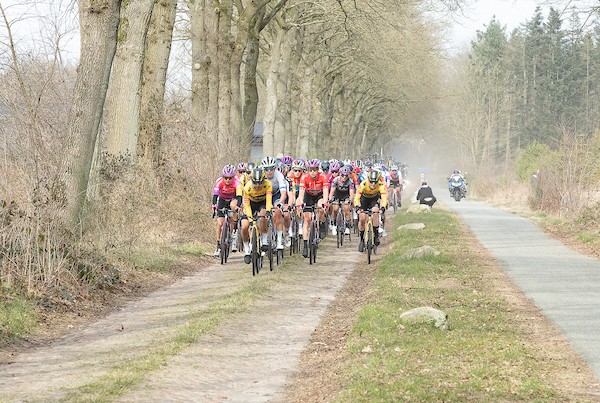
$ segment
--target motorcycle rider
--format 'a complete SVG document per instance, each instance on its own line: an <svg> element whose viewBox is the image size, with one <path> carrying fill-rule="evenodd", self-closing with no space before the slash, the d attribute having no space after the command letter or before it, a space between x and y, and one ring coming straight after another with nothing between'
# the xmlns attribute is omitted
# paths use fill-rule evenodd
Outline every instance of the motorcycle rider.
<svg viewBox="0 0 600 403"><path fill-rule="evenodd" d="M462 191L462 198L466 197L467 189L466 185L466 181L460 170L456 169L454 169L454 170L448 179L448 189L450 193L451 197L453 188L452 183L453 181L460 182L461 186L460 187Z"/></svg>

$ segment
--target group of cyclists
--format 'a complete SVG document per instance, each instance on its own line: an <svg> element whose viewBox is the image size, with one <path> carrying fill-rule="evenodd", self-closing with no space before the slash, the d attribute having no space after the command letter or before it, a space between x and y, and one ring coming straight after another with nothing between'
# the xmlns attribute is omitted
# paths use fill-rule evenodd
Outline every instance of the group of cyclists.
<svg viewBox="0 0 600 403"><path fill-rule="evenodd" d="M353 224L353 214L358 220L359 241L358 250L362 252L365 246L364 236L367 210L372 212L375 245L379 245L380 232L385 236L385 231L379 227L389 200L396 200L399 207L404 179L399 164L356 160L326 160L295 158L286 155L279 158L267 156L258 165L251 162L240 162L237 166L229 164L224 166L220 176L215 183L211 206L217 218L216 232L217 244L215 255L219 256L221 247L219 241L226 211L230 214L230 222L232 234L232 252L237 252L237 238L241 232L245 264L250 262L251 249L249 235L250 222L255 221L258 226L263 251L268 250L266 217L271 217L276 234L276 249L281 250L291 245L291 214L296 214L302 223L303 256L308 257L308 228L313 209L318 212L319 235L323 239L327 232L327 217L336 217L339 207L343 212L346 224L345 233L349 234ZM336 235L336 226L329 225L332 234Z"/></svg>

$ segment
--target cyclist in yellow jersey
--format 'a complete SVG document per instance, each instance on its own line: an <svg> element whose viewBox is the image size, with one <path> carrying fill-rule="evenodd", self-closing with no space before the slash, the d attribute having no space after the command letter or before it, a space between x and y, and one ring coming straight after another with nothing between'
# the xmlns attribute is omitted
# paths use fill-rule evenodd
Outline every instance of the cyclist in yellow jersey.
<svg viewBox="0 0 600 403"><path fill-rule="evenodd" d="M242 188L246 184L250 176L250 173L248 172L247 163L243 162L242 162L237 165L237 172L235 176L242 185Z"/></svg>
<svg viewBox="0 0 600 403"><path fill-rule="evenodd" d="M272 210L272 183L266 179L264 170L261 167L252 169L251 178L244 187L243 192L243 210L244 214L242 218L242 237L244 248L244 260L247 265L251 261L250 257L251 253L249 241L249 220L253 220L253 214L257 213L259 217L266 217L267 213ZM261 235L263 248L267 248L267 219L258 220L259 231Z"/></svg>
<svg viewBox="0 0 600 403"><path fill-rule="evenodd" d="M354 205L359 213L359 226L360 239L358 249L360 252L364 252L364 236L366 221L366 214L364 210L372 209L373 215L374 239L375 245L379 245L379 224L380 206L382 214L387 204L387 191L385 183L381 181L381 174L377 169L369 171L366 179L361 182L356 191L355 196Z"/></svg>

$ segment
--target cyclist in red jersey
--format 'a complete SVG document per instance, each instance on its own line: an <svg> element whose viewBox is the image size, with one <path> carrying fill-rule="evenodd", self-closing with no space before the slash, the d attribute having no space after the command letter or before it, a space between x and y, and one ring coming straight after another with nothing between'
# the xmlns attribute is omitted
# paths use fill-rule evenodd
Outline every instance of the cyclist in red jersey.
<svg viewBox="0 0 600 403"><path fill-rule="evenodd" d="M307 207L312 207L316 205L323 208L318 211L319 219L319 229L322 237L324 236L325 224L325 211L327 207L325 202L328 198L329 194L329 185L326 177L323 173L319 172L319 168L320 164L319 160L314 159L307 161L308 175L305 175L300 182L300 188L298 197L296 201L298 208L303 204ZM311 218L311 212L305 210L303 224L303 242L304 240L303 256L308 258L308 228Z"/></svg>
<svg viewBox="0 0 600 403"><path fill-rule="evenodd" d="M222 171L222 176L216 182L213 191L212 208L217 214L217 226L216 230L217 242L217 248L215 252L215 256L219 256L220 252L220 246L219 242L221 235L221 230L225 216L221 209L228 207L233 211L231 218L232 244L232 251L237 252L237 231L234 231L237 221L237 210L242 201L242 184L235 176L235 167L232 165L225 165Z"/></svg>

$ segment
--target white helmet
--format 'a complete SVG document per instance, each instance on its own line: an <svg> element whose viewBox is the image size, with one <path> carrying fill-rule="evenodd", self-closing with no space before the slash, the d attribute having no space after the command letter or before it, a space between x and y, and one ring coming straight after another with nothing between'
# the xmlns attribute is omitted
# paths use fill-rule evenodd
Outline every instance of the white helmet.
<svg viewBox="0 0 600 403"><path fill-rule="evenodd" d="M269 167L274 167L276 164L276 159L270 156L266 156L268 157L264 157L261 162L261 166L264 168Z"/></svg>

